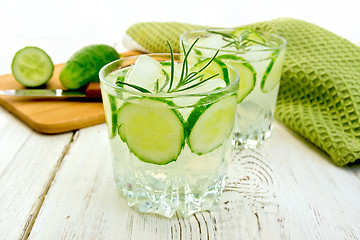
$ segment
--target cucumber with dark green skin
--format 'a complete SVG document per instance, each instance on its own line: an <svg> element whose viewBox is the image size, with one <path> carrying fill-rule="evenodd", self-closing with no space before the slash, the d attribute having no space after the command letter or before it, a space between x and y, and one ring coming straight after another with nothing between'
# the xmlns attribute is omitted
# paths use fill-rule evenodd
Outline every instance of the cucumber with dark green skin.
<svg viewBox="0 0 360 240"><path fill-rule="evenodd" d="M68 89L77 89L87 85L88 83L93 82L98 82L99 78L98 74L101 68L108 63L113 61L119 59L119 53L113 48L107 45L101 44L97 45L93 45L87 46L74 53L71 57L65 64L60 74L60 81L63 86Z"/></svg>

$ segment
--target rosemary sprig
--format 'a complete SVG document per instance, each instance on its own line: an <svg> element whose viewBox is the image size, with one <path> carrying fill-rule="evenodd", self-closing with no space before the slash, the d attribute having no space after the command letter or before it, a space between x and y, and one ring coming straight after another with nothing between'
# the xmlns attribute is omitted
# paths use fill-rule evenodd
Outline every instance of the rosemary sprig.
<svg viewBox="0 0 360 240"><path fill-rule="evenodd" d="M202 68L199 70L195 72L188 72L188 62L187 60L191 51L196 43L200 40L196 39L192 44L186 52L184 44L182 41L182 47L184 55L184 57L181 74L180 79L176 87L168 92L178 92L188 90L206 82L207 81L219 75L220 74L216 74L205 79L203 79L204 75L205 74L201 74L213 61L216 57L219 52L219 50L218 50L208 63ZM199 80L199 82L189 86L184 87L186 85L195 81L195 80ZM170 48L170 52L172 52L172 48L168 42Z"/></svg>
<svg viewBox="0 0 360 240"><path fill-rule="evenodd" d="M221 47L224 48L232 46L235 47L237 51L243 50L248 51L251 44L257 44L265 46L270 47L270 45L250 38L250 35L255 32L249 29L245 29L241 34L239 37L235 36L234 34L221 32L213 30L206 30L210 33L221 35L223 40L227 42L227 44Z"/></svg>
<svg viewBox="0 0 360 240"><path fill-rule="evenodd" d="M174 75L174 59L173 50L169 42L167 40L167 43L170 49L171 59L171 72L169 88L168 87L168 91L169 93L172 87Z"/></svg>
<svg viewBox="0 0 360 240"><path fill-rule="evenodd" d="M186 52L184 44L182 41L182 46L183 50L184 58L182 63L181 74L178 84L174 87L174 80L175 62L173 50L169 42L167 41L170 51L170 76L166 71L162 69L163 72L166 78L162 86L159 86L159 79L156 80L154 88L152 92L147 89L131 83L125 82L125 77L121 76L116 79L115 84L122 87L124 85L128 86L137 90L144 93L156 93L163 92L167 88L166 92L169 93L180 92L188 90L198 86L210 80L219 75L220 74L216 74L211 76L204 79L204 73L202 73L214 60L219 52L219 49L206 65L199 70L195 71L189 72L188 62L188 58L191 51L199 39L196 39Z"/></svg>

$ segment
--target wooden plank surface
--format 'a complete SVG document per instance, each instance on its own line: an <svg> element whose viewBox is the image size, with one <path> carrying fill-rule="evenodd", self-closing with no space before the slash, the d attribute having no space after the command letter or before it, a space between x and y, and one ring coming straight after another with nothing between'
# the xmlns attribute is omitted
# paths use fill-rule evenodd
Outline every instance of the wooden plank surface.
<svg viewBox="0 0 360 240"><path fill-rule="evenodd" d="M46 99L46 100L23 97L5 96L0 96L0 104L16 116L38 132L52 134L66 132L106 122L103 109L102 102L97 102L86 100L81 101L59 100ZM0 89L23 89L24 87L15 80L12 74L8 74L0 76ZM59 75L64 64L56 64L53 75L50 81L47 83L46 88L51 89L63 89L63 88L59 80ZM124 57L141 54L141 52L135 51L128 51L130 52L125 52L120 56Z"/></svg>
<svg viewBox="0 0 360 240"><path fill-rule="evenodd" d="M71 141L73 133L69 133L57 135L45 135L37 133L2 108L0 108L0 131L1 135L0 140L0 239L21 239L27 235L27 231L32 226L53 178L62 161L62 155Z"/></svg>
<svg viewBox="0 0 360 240"><path fill-rule="evenodd" d="M360 205L356 203L360 196L360 166L340 168L331 163L325 154L292 132L276 121L272 137L260 149L240 151L232 158L227 178L227 184L220 204L212 211L201 212L187 218L183 218L176 215L171 220L151 214L141 214L128 207L124 199L116 193L112 176L112 168L106 136L105 124L79 130L52 184L33 227L29 231L29 239L180 239L358 239L360 235Z"/></svg>

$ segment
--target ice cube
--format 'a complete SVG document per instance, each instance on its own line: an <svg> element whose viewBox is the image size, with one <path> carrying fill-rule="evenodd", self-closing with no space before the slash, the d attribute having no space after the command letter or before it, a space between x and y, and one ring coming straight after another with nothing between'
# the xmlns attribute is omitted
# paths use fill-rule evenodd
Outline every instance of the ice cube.
<svg viewBox="0 0 360 240"><path fill-rule="evenodd" d="M224 38L220 35L215 34L204 38L200 38L196 45L203 47L206 47L218 49L222 48L223 46L227 44L227 42L222 39Z"/></svg>
<svg viewBox="0 0 360 240"><path fill-rule="evenodd" d="M160 85L163 80L164 82L165 76L162 70L162 65L151 57L144 55L140 55L142 56L139 56L132 69L127 79L126 78L126 82L133 84L146 89L152 92L157 81L158 79ZM125 86L128 88L130 87Z"/></svg>
<svg viewBox="0 0 360 240"><path fill-rule="evenodd" d="M199 40L194 47L195 49L196 47L196 46L204 48L205 49L196 49L202 52L202 56L210 58L214 56L217 50L215 49L220 49L226 45L227 45L227 42L222 39L224 38L220 35L215 34L204 38L200 38ZM206 49L208 48L213 48L211 49Z"/></svg>
<svg viewBox="0 0 360 240"><path fill-rule="evenodd" d="M244 53L240 55L241 57L250 62L253 61L257 61L266 59L270 58L274 51L272 48L258 44L250 45L248 51L244 51Z"/></svg>

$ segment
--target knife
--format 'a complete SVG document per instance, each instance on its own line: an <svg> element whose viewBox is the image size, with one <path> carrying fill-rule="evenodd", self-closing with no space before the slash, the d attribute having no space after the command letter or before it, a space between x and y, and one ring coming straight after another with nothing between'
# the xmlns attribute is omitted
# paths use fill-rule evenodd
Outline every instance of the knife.
<svg viewBox="0 0 360 240"><path fill-rule="evenodd" d="M98 83L89 83L86 88L85 90L74 90L52 89L18 89L0 90L0 95L9 96L31 97L40 98L81 98L100 99L101 101L101 95L100 84Z"/></svg>

